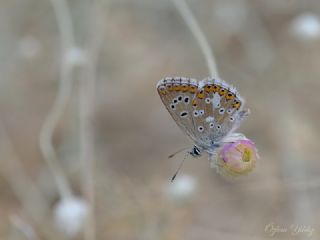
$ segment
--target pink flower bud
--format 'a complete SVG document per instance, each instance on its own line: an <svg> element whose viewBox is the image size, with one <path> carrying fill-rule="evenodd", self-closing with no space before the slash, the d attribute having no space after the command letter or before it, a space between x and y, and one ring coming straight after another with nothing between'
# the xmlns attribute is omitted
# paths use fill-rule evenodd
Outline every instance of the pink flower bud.
<svg viewBox="0 0 320 240"><path fill-rule="evenodd" d="M218 153L216 160L218 172L227 177L236 177L246 175L254 169L256 162L258 158L257 150L254 143L250 140L245 138L246 139L237 140L231 143L226 143Z"/></svg>

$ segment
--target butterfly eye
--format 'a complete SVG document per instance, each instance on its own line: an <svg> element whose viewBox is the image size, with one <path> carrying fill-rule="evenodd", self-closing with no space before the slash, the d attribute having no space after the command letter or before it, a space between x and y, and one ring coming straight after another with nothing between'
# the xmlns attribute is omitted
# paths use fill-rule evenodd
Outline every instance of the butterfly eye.
<svg viewBox="0 0 320 240"><path fill-rule="evenodd" d="M188 96L184 98L184 100L185 104L189 104L190 100L190 98Z"/></svg>
<svg viewBox="0 0 320 240"><path fill-rule="evenodd" d="M214 123L212 121L209 125L210 128L214 128Z"/></svg>
<svg viewBox="0 0 320 240"><path fill-rule="evenodd" d="M182 100L182 96L178 96L178 98L177 98L180 103Z"/></svg>
<svg viewBox="0 0 320 240"><path fill-rule="evenodd" d="M228 108L230 109L227 109L227 113L230 114L232 113L232 109Z"/></svg>
<svg viewBox="0 0 320 240"><path fill-rule="evenodd" d="M199 110L199 114L202 115L204 114L204 110Z"/></svg>
<svg viewBox="0 0 320 240"><path fill-rule="evenodd" d="M234 121L234 117L230 117L229 119L232 123Z"/></svg>
<svg viewBox="0 0 320 240"><path fill-rule="evenodd" d="M220 127L222 126L218 125L216 127L218 130L222 128Z"/></svg>
<svg viewBox="0 0 320 240"><path fill-rule="evenodd" d="M173 103L177 103L178 101L179 100L175 98L174 100L173 98Z"/></svg>

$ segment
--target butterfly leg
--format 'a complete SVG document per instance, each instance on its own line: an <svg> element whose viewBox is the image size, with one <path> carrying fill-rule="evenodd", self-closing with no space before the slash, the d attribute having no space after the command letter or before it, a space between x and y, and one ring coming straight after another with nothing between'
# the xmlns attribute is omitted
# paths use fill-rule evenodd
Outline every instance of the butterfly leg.
<svg viewBox="0 0 320 240"><path fill-rule="evenodd" d="M212 168L216 168L217 166L216 167L217 161L217 154L215 151L214 153L210 153L208 159L209 159L210 167Z"/></svg>

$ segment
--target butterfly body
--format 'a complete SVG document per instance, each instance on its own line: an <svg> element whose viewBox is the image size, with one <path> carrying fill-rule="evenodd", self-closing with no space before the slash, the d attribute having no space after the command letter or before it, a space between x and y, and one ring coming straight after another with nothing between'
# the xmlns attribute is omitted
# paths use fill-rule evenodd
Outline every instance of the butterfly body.
<svg viewBox="0 0 320 240"><path fill-rule="evenodd" d="M177 124L195 143L199 148L209 153L213 153L221 144L224 138L234 131L240 124L243 118L247 115L248 111L242 111L244 101L235 88L223 81L211 78L206 79L198 82L194 79L181 77L170 78L170 77L159 81L157 85L158 92L165 106Z"/></svg>

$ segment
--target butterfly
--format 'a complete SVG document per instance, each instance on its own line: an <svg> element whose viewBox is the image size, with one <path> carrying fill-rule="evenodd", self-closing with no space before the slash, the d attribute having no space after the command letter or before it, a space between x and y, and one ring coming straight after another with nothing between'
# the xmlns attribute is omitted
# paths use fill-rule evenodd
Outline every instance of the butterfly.
<svg viewBox="0 0 320 240"><path fill-rule="evenodd" d="M227 143L234 143L238 141L247 139L242 134L233 132L239 127L241 123L249 114L249 109L244 109L244 100L233 86L219 79L209 78L199 81L191 78L181 77L167 77L157 82L157 90L163 103L178 126L193 140L194 145L188 153L194 157L200 157L204 152L208 154L209 160L213 166L218 162L213 161L217 156L219 150Z"/></svg>

